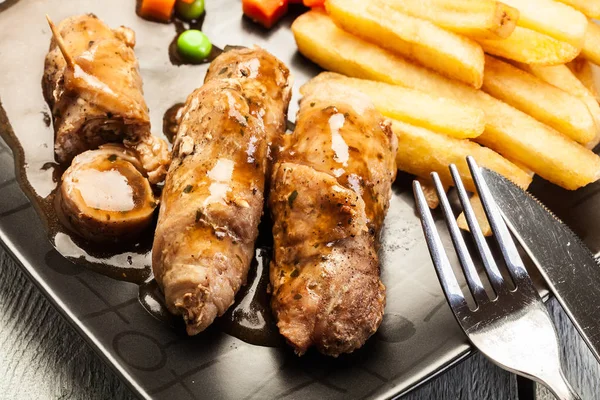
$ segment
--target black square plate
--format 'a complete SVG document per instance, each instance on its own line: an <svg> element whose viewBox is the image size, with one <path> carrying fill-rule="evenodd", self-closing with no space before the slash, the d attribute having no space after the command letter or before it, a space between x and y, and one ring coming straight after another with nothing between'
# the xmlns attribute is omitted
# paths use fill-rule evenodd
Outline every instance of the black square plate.
<svg viewBox="0 0 600 400"><path fill-rule="evenodd" d="M418 220L414 213L409 177L401 175L394 187L394 194L382 239L382 278L387 288L386 314L380 330L362 349L351 355L333 359L312 352L298 359L287 346L263 347L250 344L224 333L216 327L191 338L152 317L140 304L138 285L104 276L67 260L56 251L53 244L66 238L49 237L35 205L55 188L48 184L52 169L45 164L52 159L53 131L43 121L48 109L42 95L41 80L50 34L45 18L47 12L57 22L68 16L92 12L112 27L125 25L134 29L137 36L136 53L139 57L146 99L150 108L154 134L160 134L163 113L175 103L182 102L191 91L202 84L207 66L175 66L170 63L167 48L175 36L175 26L149 22L136 17L134 0L0 0L0 131L5 140L0 140L0 240L60 311L139 396L151 398L234 398L238 399L289 398L315 399L390 398L407 391L466 356L470 349L447 306L431 264ZM271 31L264 31L242 17L241 2L234 0L206 0L207 14L203 30L216 45L261 45L287 63L297 80L289 116L294 116L297 109L298 87L320 70L298 54L289 28L292 16ZM572 194L537 180L533 191L574 228L594 251L598 249L600 229L596 223L600 207L594 207L597 184Z"/></svg>

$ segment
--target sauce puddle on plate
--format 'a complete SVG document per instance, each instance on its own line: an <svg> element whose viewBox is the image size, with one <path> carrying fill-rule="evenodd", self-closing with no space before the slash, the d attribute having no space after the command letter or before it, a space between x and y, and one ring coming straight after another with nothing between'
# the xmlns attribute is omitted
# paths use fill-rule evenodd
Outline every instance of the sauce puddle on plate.
<svg viewBox="0 0 600 400"><path fill-rule="evenodd" d="M0 12L4 11L11 7L11 6L15 4L20 0L0 0Z"/></svg>
<svg viewBox="0 0 600 400"><path fill-rule="evenodd" d="M137 240L124 243L91 243L76 235L61 210L59 203L59 185L65 168L55 162L48 150L42 146L30 149L26 155L19 140L13 132L0 104L0 135L12 149L14 155L17 178L21 188L34 206L46 229L50 242L63 257L75 264L116 280L125 281L138 285L140 303L144 309L157 319L173 327L183 325L181 319L170 314L166 308L164 298L152 276L151 263L151 253L156 219L156 215L152 224ZM251 344L271 347L283 345L283 341L279 334L270 310L268 289L270 256L272 249L271 224L268 218L263 218L255 254L246 284L236 296L236 301L222 317L216 319L214 325L224 332ZM47 173L27 174L28 160L43 160L40 170ZM53 188L49 195L42 197L36 192L35 187L49 187ZM172 116L176 114L181 104L170 108ZM40 116L45 124L47 120L47 112L41 112ZM166 126L173 130L173 123L164 122ZM169 119L166 112L165 121Z"/></svg>
<svg viewBox="0 0 600 400"><path fill-rule="evenodd" d="M177 131L178 123L177 121L179 112L181 111L185 104L183 103L176 103L176 104L167 109L163 116L163 133L171 144L173 144Z"/></svg>
<svg viewBox="0 0 600 400"><path fill-rule="evenodd" d="M137 0L136 5L136 14L141 18L153 22L165 24L174 24L176 35L169 45L168 50L170 62L175 66L190 64L195 65L206 64L210 63L224 51L213 44L211 52L204 60L196 61L188 60L180 55L177 49L177 41L180 35L185 31L191 29L202 31L203 24L206 17L206 11L197 19L189 21L185 21L173 16L170 21L166 22L156 20L142 16L139 11L141 2L141 0Z"/></svg>

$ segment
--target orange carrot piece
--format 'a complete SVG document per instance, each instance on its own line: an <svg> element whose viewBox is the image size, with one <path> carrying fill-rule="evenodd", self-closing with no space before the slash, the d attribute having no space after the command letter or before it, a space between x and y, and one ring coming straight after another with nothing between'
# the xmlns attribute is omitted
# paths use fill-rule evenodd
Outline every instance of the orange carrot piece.
<svg viewBox="0 0 600 400"><path fill-rule="evenodd" d="M281 17L286 14L288 8L288 4L287 0L243 0L242 4L243 6L243 13L250 18L267 28L271 28Z"/></svg>
<svg viewBox="0 0 600 400"><path fill-rule="evenodd" d="M142 17L147 18L155 19L164 22L168 22L171 18L171 17L176 0L143 0L140 6L139 12Z"/></svg>
<svg viewBox="0 0 600 400"><path fill-rule="evenodd" d="M304 5L308 7L323 7L325 2L325 0L303 0Z"/></svg>

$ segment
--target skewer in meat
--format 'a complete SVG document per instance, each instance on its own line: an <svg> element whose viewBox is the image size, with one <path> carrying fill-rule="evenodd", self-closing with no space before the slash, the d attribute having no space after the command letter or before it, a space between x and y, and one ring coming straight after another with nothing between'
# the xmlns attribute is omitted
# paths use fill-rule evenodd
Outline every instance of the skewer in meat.
<svg viewBox="0 0 600 400"><path fill-rule="evenodd" d="M254 251L254 245L263 208L263 196L268 148L267 137L275 137L283 134L283 124L276 121L284 120L289 100L289 86L287 70L283 64L262 49L232 50L212 61L211 70L218 71L231 67L230 61L238 55L258 62L257 68L263 71L262 62L278 66L269 76L266 69L264 75L210 74L205 84L190 95L183 109L173 150L173 161L169 169L164 187L153 249L153 273L165 296L167 307L174 314L183 316L189 336L201 332L232 305L236 293L245 282ZM272 122L265 121L267 115L273 114L265 109L270 103L268 90L278 87L273 98L284 102L278 105L279 115L272 115ZM286 79L277 78L280 71Z"/></svg>
<svg viewBox="0 0 600 400"><path fill-rule="evenodd" d="M49 52L46 57L43 84L44 95L52 110L55 130L55 153L59 163L69 163L77 155L87 150L96 148L105 143L122 142L131 150L135 151L152 183L163 181L170 159L167 143L151 134L148 110L143 97L142 82L136 57L134 52L135 36L131 29L122 27L112 30L95 16L88 14L64 19L57 28L48 18L53 34Z"/></svg>
<svg viewBox="0 0 600 400"><path fill-rule="evenodd" d="M301 356L312 345L323 353L334 356L356 350L376 331L382 320L385 301L385 288L379 278L378 238L391 196L391 186L396 174L395 158L397 141L389 126L363 94L340 84L324 83L318 85L301 100L296 128L274 166L269 203L273 218L274 256L270 270L270 280L272 288L272 306L280 332Z"/></svg>

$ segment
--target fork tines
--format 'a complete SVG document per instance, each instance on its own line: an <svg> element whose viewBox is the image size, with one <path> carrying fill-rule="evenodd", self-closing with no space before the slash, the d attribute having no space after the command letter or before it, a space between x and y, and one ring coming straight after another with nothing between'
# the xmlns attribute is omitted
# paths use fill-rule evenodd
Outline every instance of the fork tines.
<svg viewBox="0 0 600 400"><path fill-rule="evenodd" d="M415 199L427 242L439 280L458 323L474 346L494 362L507 370L538 381L548 386L560 400L580 399L564 377L560 364L558 340L550 317L525 268L502 216L473 158L467 157L467 163L472 177L494 235L514 284L510 286L501 273L482 233L456 166L451 165L450 169L467 222L478 252L495 294L493 300L488 297L460 231L438 175L431 173L446 222L469 288L476 305L472 310L468 305L446 253L419 183L414 181Z"/></svg>
<svg viewBox="0 0 600 400"><path fill-rule="evenodd" d="M496 204L473 158L467 156L467 162L475 185L494 235L513 280L515 286L524 285L530 290L532 284L512 238ZM415 180L413 185L417 208L423 227L426 239L438 277L452 307L466 307L466 301L444 248L419 182ZM485 290L458 226L449 202L438 174L434 172L432 176L443 213L458 257L466 278L467 283L475 301L478 306L490 300ZM497 296L510 290L497 265L490 249L480 228L458 170L455 165L451 165L450 170L470 231L491 284Z"/></svg>

